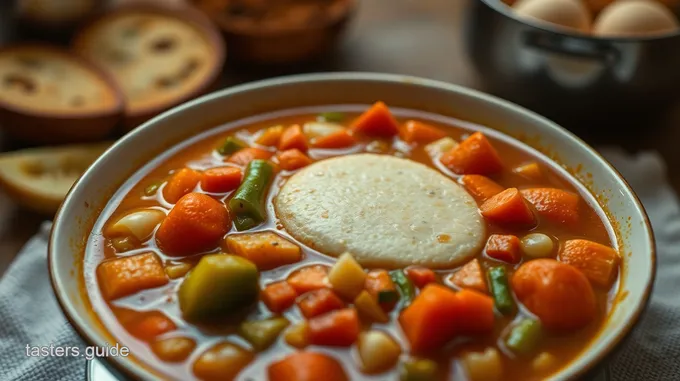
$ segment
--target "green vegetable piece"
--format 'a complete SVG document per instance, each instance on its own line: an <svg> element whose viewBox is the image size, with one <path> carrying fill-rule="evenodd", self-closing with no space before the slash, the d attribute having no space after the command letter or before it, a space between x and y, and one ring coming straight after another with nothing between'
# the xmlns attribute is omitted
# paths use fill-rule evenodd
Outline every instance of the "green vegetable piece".
<svg viewBox="0 0 680 381"><path fill-rule="evenodd" d="M400 373L400 381L434 381L437 376L437 363L428 359L409 359L401 364Z"/></svg>
<svg viewBox="0 0 680 381"><path fill-rule="evenodd" d="M230 136L231 137L227 137L223 144L217 150L221 155L225 156L230 155L248 146L246 143L234 137Z"/></svg>
<svg viewBox="0 0 680 381"><path fill-rule="evenodd" d="M267 161L258 159L250 162L246 169L243 181L236 191L229 203L230 210L235 215L234 222L238 231L247 230L260 224L266 220L266 201L267 191L273 177L274 171L273 166Z"/></svg>
<svg viewBox="0 0 680 381"><path fill-rule="evenodd" d="M322 113L318 115L318 119L321 121L330 122L340 122L344 120L345 118L345 114L340 112L325 112L327 113Z"/></svg>
<svg viewBox="0 0 680 381"><path fill-rule="evenodd" d="M509 335L506 340L507 347L516 353L526 355L534 351L542 335L542 328L540 322L536 320L526 318L513 327Z"/></svg>
<svg viewBox="0 0 680 381"><path fill-rule="evenodd" d="M243 257L224 254L209 254L202 257L198 263L186 276L179 288L178 294L179 306L185 318L190 321L203 322L220 321L243 312L253 305L258 300L259 290L258 272L255 264Z"/></svg>
<svg viewBox="0 0 680 381"><path fill-rule="evenodd" d="M415 297L415 288L413 284L404 273L402 270L395 270L390 272L390 276L392 280L395 284L398 290L401 297L401 308L407 307L412 301Z"/></svg>
<svg viewBox="0 0 680 381"><path fill-rule="evenodd" d="M280 334L290 323L285 317L275 317L267 319L254 321L248 321L241 323L239 331L240 335L253 345L253 349L260 351L264 350L271 346L276 340Z"/></svg>
<svg viewBox="0 0 680 381"><path fill-rule="evenodd" d="M378 292L377 299L378 303L388 303L397 302L399 299L399 293L395 290L383 290Z"/></svg>
<svg viewBox="0 0 680 381"><path fill-rule="evenodd" d="M497 267L493 267L488 270L488 274L490 290L494 300L496 308L501 314L506 315L512 314L515 310L516 306L513 298L511 292L505 267L499 266Z"/></svg>
<svg viewBox="0 0 680 381"><path fill-rule="evenodd" d="M154 183L145 188L144 193L145 196L150 196L148 197L155 195L157 191L160 186L160 184L161 183L158 182Z"/></svg>

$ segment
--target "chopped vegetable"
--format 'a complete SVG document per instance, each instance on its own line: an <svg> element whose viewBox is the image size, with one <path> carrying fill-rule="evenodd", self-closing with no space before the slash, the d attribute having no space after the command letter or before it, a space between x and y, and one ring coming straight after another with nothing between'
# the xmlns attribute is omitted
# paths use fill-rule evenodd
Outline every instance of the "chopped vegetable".
<svg viewBox="0 0 680 381"><path fill-rule="evenodd" d="M219 168L213 168L205 171L201 183L201 187L204 191L214 193L224 193L229 192L235 189L240 185L242 177L242 172L239 168L231 167L221 167Z"/></svg>
<svg viewBox="0 0 680 381"><path fill-rule="evenodd" d="M338 361L326 354L304 351L291 354L282 359L271 364L268 368L268 381L350 381L342 366Z"/></svg>
<svg viewBox="0 0 680 381"><path fill-rule="evenodd" d="M161 184L160 182L156 182L151 184L144 189L144 195L148 197L154 196L157 192Z"/></svg>
<svg viewBox="0 0 680 381"><path fill-rule="evenodd" d="M184 316L187 320L196 322L219 321L243 312L257 301L259 293L258 274L255 264L242 257L223 254L210 254L202 257L193 270L189 273L181 284L178 291L179 306Z"/></svg>
<svg viewBox="0 0 680 381"><path fill-rule="evenodd" d="M367 274L364 288L380 305L384 311L391 311L399 300L399 294L394 283L386 270L373 270Z"/></svg>
<svg viewBox="0 0 680 381"><path fill-rule="evenodd" d="M254 142L260 145L272 147L277 147L279 144L282 135L284 131L284 125L277 125L268 128L263 131L257 138Z"/></svg>
<svg viewBox="0 0 680 381"><path fill-rule="evenodd" d="M299 125L292 125L284 130L280 140L279 147L278 147L280 151L284 151L292 149L297 149L301 151L307 151L308 147L307 139Z"/></svg>
<svg viewBox="0 0 680 381"><path fill-rule="evenodd" d="M307 346L309 343L308 325L306 321L301 321L287 330L284 335L284 340L290 345L296 348L301 349Z"/></svg>
<svg viewBox="0 0 680 381"><path fill-rule="evenodd" d="M127 236L129 237L115 237L110 240L111 244L116 251L116 252L121 253L129 251L135 249L139 243L139 242L136 238Z"/></svg>
<svg viewBox="0 0 680 381"><path fill-rule="evenodd" d="M385 323L389 321L388 317L376 300L364 289L354 300L354 304L358 312L361 316L366 318L370 321L373 321L381 323Z"/></svg>
<svg viewBox="0 0 680 381"><path fill-rule="evenodd" d="M429 144L424 147L425 151L433 158L437 157L445 152L449 151L458 146L459 143L450 137L444 137Z"/></svg>
<svg viewBox="0 0 680 381"><path fill-rule="evenodd" d="M345 303L331 290L327 288L323 288L311 291L310 291L300 296L296 302L303 316L309 319L310 318L335 310L345 308Z"/></svg>
<svg viewBox="0 0 680 381"><path fill-rule="evenodd" d="M547 352L543 352L536 356L532 362L532 367L535 371L542 372L546 372L554 368L559 360L553 355Z"/></svg>
<svg viewBox="0 0 680 381"><path fill-rule="evenodd" d="M542 176L542 172L540 167L537 162L532 162L517 167L512 170L513 172L531 180L539 180Z"/></svg>
<svg viewBox="0 0 680 381"><path fill-rule="evenodd" d="M489 347L482 353L470 352L463 356L463 363L466 370L471 381L498 381L502 380L503 374L503 364L501 356L497 349Z"/></svg>
<svg viewBox="0 0 680 381"><path fill-rule="evenodd" d="M98 266L97 271L97 278L103 295L105 299L111 301L140 291L146 289L158 287L168 283L168 279L164 271L162 263L159 257L153 252L139 254L105 261Z"/></svg>
<svg viewBox="0 0 680 381"><path fill-rule="evenodd" d="M350 147L358 143L349 130L345 129L344 129L325 136L321 136L316 138L312 140L312 147L316 148L327 149L337 149Z"/></svg>
<svg viewBox="0 0 680 381"><path fill-rule="evenodd" d="M266 286L262 292L261 299L269 309L271 311L275 313L281 313L293 305L297 296L295 289L286 281L277 281L279 282L272 283Z"/></svg>
<svg viewBox="0 0 680 381"><path fill-rule="evenodd" d="M551 259L537 259L524 263L514 274L512 280L512 286L518 299L530 311L539 318L543 326L550 330L572 330L579 329L587 325L596 317L597 305L594 292L586 276L574 266Z"/></svg>
<svg viewBox="0 0 680 381"><path fill-rule="evenodd" d="M326 112L318 115L318 119L320 119L327 122L341 122L345 119L346 115L344 113L340 112Z"/></svg>
<svg viewBox="0 0 680 381"><path fill-rule="evenodd" d="M482 202L502 192L505 188L485 176L479 175L465 175L459 179L468 192L476 199Z"/></svg>
<svg viewBox="0 0 680 381"><path fill-rule="evenodd" d="M406 267L405 272L407 276L412 282L416 287L421 288L430 283L436 282L436 275L434 271L430 269L424 267L418 266L411 266L407 268Z"/></svg>
<svg viewBox="0 0 680 381"><path fill-rule="evenodd" d="M249 146L244 142L232 136L228 136L225 140L221 146L217 150L222 156L226 156L231 155L236 152Z"/></svg>
<svg viewBox="0 0 680 381"><path fill-rule="evenodd" d="M519 263L521 259L520 244L519 238L513 235L507 234L493 234L489 236L485 249L486 255L494 259L511 264Z"/></svg>
<svg viewBox="0 0 680 381"><path fill-rule="evenodd" d="M293 171L304 167L313 163L311 159L298 149L289 149L278 154L277 160L281 169L289 171Z"/></svg>
<svg viewBox="0 0 680 381"><path fill-rule="evenodd" d="M309 343L315 345L338 346L350 346L357 340L360 330L360 325L357 312L353 307L344 309L332 311L308 320L309 332Z"/></svg>
<svg viewBox="0 0 680 381"><path fill-rule="evenodd" d="M231 155L228 159L227 162L238 165L244 167L248 166L252 161L259 160L263 161L268 160L273 156L272 152L258 148L244 148Z"/></svg>
<svg viewBox="0 0 680 381"><path fill-rule="evenodd" d="M523 253L531 257L537 258L548 257L552 254L554 246L553 240L545 234L539 233L530 233L522 238L520 243L521 247Z"/></svg>
<svg viewBox="0 0 680 381"><path fill-rule="evenodd" d="M350 127L355 133L360 133L365 135L389 137L397 135L399 132L399 126L389 109L384 103L379 101L373 105L353 122Z"/></svg>
<svg viewBox="0 0 680 381"><path fill-rule="evenodd" d="M164 254L172 256L183 256L211 250L218 246L219 242L231 228L230 216L224 204L207 195L199 193L189 193L181 198L175 205L161 224L155 235L156 242Z"/></svg>
<svg viewBox="0 0 680 381"><path fill-rule="evenodd" d="M174 322L161 312L159 311L151 311L149 312L145 312L143 318L129 329L131 334L141 340L148 342L163 334L174 330L177 328Z"/></svg>
<svg viewBox="0 0 680 381"><path fill-rule="evenodd" d="M473 259L455 273L450 276L451 283L460 288L469 288L484 293L488 292L487 286L483 270L478 260L477 259Z"/></svg>
<svg viewBox="0 0 680 381"><path fill-rule="evenodd" d="M481 214L490 222L501 224L509 224L530 225L535 223L535 219L533 213L520 193L516 188L509 188L485 201L480 208Z"/></svg>
<svg viewBox="0 0 680 381"><path fill-rule="evenodd" d="M505 342L506 346L515 353L525 355L527 355L534 351L540 340L542 335L542 329L539 321L529 318L525 318L515 325L513 327Z"/></svg>
<svg viewBox="0 0 680 381"><path fill-rule="evenodd" d="M357 350L363 371L370 373L378 373L392 368L397 362L401 353L401 347L390 335L384 332L376 330L370 330L359 335Z"/></svg>
<svg viewBox="0 0 680 381"><path fill-rule="evenodd" d="M522 196L534 206L538 214L553 222L557 223L576 224L579 220L579 210L580 198L577 194L557 188L535 188L531 189L525 189L521 191Z"/></svg>
<svg viewBox="0 0 680 381"><path fill-rule="evenodd" d="M322 122L308 122L304 124L302 128L304 134L309 141L313 143L317 138L328 136L341 131L347 131L347 129L342 125L336 123Z"/></svg>
<svg viewBox="0 0 680 381"><path fill-rule="evenodd" d="M488 270L489 286L496 308L501 314L506 315L514 313L516 306L511 291L505 267L501 266L493 267Z"/></svg>
<svg viewBox="0 0 680 381"><path fill-rule="evenodd" d="M438 366L435 361L428 359L417 359L411 358L401 364L400 371L400 381L431 381L435 380L437 376Z"/></svg>
<svg viewBox="0 0 680 381"><path fill-rule="evenodd" d="M414 286L410 280L406 276L402 270L395 270L390 272L390 275L399 292L401 301L401 306L404 307L408 306L412 301L415 296L415 290Z"/></svg>
<svg viewBox="0 0 680 381"><path fill-rule="evenodd" d="M402 138L406 143L429 143L446 137L446 133L444 131L420 121L412 120L408 120L405 124L401 132Z"/></svg>
<svg viewBox="0 0 680 381"><path fill-rule="evenodd" d="M620 258L617 252L612 248L592 241L581 239L573 239L565 242L559 257L562 262L570 264L583 272L593 285L605 288L611 287L617 275Z"/></svg>
<svg viewBox="0 0 680 381"><path fill-rule="evenodd" d="M193 339L185 337L173 337L159 340L157 340L151 343L151 348L155 355L162 360L167 362L176 363L181 362L187 359L196 347L196 343Z"/></svg>
<svg viewBox="0 0 680 381"><path fill-rule="evenodd" d="M330 286L328 279L328 269L326 266L318 265L313 265L298 270L291 274L287 280L288 283L295 289L298 294L302 294L314 290Z"/></svg>
<svg viewBox="0 0 680 381"><path fill-rule="evenodd" d="M171 264L165 267L165 271L169 278L174 279L180 278L185 275L193 268L193 264L184 262L179 263Z"/></svg>
<svg viewBox="0 0 680 381"><path fill-rule="evenodd" d="M254 354L238 345L228 342L221 342L208 349L200 355L193 365L193 373L200 379L206 381L212 381L233 380L254 358Z"/></svg>
<svg viewBox="0 0 680 381"><path fill-rule="evenodd" d="M443 154L440 158L441 163L454 172L458 174L477 174L484 175L494 173L500 171L503 166L500 158L498 154L486 137L480 132L475 132L457 146Z"/></svg>
<svg viewBox="0 0 680 381"><path fill-rule="evenodd" d="M271 164L264 160L254 160L247 166L243 181L229 202L229 208L235 216L235 227L240 231L252 228L264 222L266 218L266 198L268 189L274 174L274 170Z"/></svg>
<svg viewBox="0 0 680 381"><path fill-rule="evenodd" d="M260 271L273 269L282 266L298 262L302 259L302 253L300 247L277 234L272 232L267 231L263 232L240 234L234 234L227 236L226 241L227 247L231 253L244 257L256 264Z"/></svg>
<svg viewBox="0 0 680 381"><path fill-rule="evenodd" d="M105 235L111 237L125 235L131 235L141 242L142 242L149 238L158 224L167 216L163 211L155 209L144 209L129 213L117 220L114 224L109 226L106 230Z"/></svg>
<svg viewBox="0 0 680 381"><path fill-rule="evenodd" d="M341 255L331 269L328 275L328 279L333 289L341 296L349 300L353 300L364 288L366 278L366 274L363 269L349 253Z"/></svg>
<svg viewBox="0 0 680 381"><path fill-rule="evenodd" d="M270 347L276 340L281 333L290 323L285 317L274 317L266 319L253 321L253 320L242 322L239 328L240 335L248 341L256 351L262 351Z"/></svg>
<svg viewBox="0 0 680 381"><path fill-rule="evenodd" d="M165 186L163 190L163 195L166 201L172 204L177 202L180 198L193 191L202 178L202 174L200 172L187 168L183 168L174 174Z"/></svg>
<svg viewBox="0 0 680 381"><path fill-rule="evenodd" d="M456 293L458 304L458 314L454 317L459 330L464 334L484 334L493 331L495 319L494 312L494 300L489 296L474 290L468 289L464 289Z"/></svg>

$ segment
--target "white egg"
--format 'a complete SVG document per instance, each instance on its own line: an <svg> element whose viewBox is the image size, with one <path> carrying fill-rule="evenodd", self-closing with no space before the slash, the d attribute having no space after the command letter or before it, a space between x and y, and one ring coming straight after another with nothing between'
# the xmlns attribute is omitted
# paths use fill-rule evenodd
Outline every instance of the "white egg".
<svg viewBox="0 0 680 381"><path fill-rule="evenodd" d="M542 21L566 28L573 29L582 32L587 32L590 30L592 17L587 7L579 0L520 0L513 5L513 9L518 16L523 18Z"/></svg>
<svg viewBox="0 0 680 381"><path fill-rule="evenodd" d="M612 4L603 10L596 20L593 29L593 33L598 36L612 37L615 36L639 36L677 32L679 28L678 18L665 6L653 0L620 0Z"/></svg>

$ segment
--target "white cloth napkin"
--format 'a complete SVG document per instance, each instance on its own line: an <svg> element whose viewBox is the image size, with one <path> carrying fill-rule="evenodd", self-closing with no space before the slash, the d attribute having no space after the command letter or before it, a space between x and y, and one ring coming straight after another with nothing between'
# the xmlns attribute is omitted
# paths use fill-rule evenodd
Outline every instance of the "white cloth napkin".
<svg viewBox="0 0 680 381"><path fill-rule="evenodd" d="M653 296L647 312L630 337L608 364L612 380L625 381L680 380L680 271L680 208L677 197L665 179L665 167L659 156L653 153L644 153L633 157L615 149L607 149L602 152L618 168L631 184L641 199L651 219L658 245L658 272ZM27 357L26 346L81 346L85 345L66 321L51 290L46 263L47 238L51 224L46 221L38 234L29 241L0 281L0 380L15 381L53 380L58 381L84 380L85 359L70 357Z"/></svg>

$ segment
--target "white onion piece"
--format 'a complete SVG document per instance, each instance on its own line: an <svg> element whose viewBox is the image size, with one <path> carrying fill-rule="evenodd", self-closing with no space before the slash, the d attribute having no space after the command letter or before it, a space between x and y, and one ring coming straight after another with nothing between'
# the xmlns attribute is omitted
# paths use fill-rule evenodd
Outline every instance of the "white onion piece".
<svg viewBox="0 0 680 381"><path fill-rule="evenodd" d="M324 122L308 122L303 125L303 132L307 139L311 140L320 137L328 136L329 135L345 129L346 128L339 124Z"/></svg>
<svg viewBox="0 0 680 381"><path fill-rule="evenodd" d="M554 243L552 239L548 236L544 234L540 233L532 233L525 236L521 239L521 248L524 253L529 256L536 258L540 258L547 257L551 256L554 247Z"/></svg>
<svg viewBox="0 0 680 381"><path fill-rule="evenodd" d="M130 213L121 218L107 229L107 236L128 235L132 235L140 241L143 241L150 237L157 225L165 218L166 214L160 210L152 209L145 209Z"/></svg>
<svg viewBox="0 0 680 381"><path fill-rule="evenodd" d="M391 336L384 332L375 330L371 330L360 334L357 346L359 356L361 360L363 370L370 373L389 369L395 365L401 353L401 347Z"/></svg>

